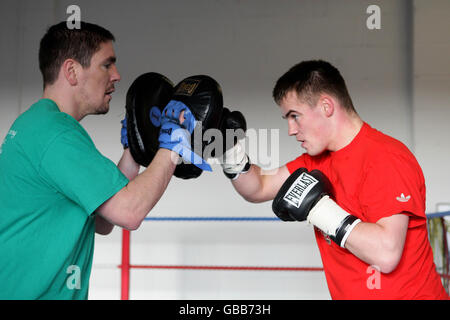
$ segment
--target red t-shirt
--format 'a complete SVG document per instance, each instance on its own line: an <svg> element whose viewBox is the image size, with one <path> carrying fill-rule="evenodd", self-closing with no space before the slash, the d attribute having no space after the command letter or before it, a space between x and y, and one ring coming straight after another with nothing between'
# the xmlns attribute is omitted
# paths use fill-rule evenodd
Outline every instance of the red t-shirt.
<svg viewBox="0 0 450 320"><path fill-rule="evenodd" d="M448 298L434 264L426 226L425 205L425 182L421 168L413 155L404 144L372 128L365 122L359 133L348 146L335 152L326 152L314 157L304 154L286 165L290 173L301 167L305 167L309 170L318 169L330 179L334 189L333 198L343 209L366 222L375 223L381 218L404 212L409 215L409 224L401 260L395 270L388 274L380 273L374 266L370 266L345 249L338 246L315 227L315 235L321 256L329 290L333 299L437 299Z"/></svg>

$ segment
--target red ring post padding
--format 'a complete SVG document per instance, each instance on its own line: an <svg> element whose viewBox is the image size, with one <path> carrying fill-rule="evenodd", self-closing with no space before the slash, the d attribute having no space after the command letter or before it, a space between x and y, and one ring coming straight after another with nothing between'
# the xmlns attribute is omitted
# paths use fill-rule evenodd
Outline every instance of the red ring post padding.
<svg viewBox="0 0 450 320"><path fill-rule="evenodd" d="M121 269L121 300L129 300L129 290L130 268L130 231L123 229L122 236L122 263L120 267Z"/></svg>

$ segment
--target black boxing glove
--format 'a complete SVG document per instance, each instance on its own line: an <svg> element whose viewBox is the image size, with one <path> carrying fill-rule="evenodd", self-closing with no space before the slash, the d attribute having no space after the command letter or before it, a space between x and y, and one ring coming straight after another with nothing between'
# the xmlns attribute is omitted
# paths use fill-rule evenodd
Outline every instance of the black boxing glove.
<svg viewBox="0 0 450 320"><path fill-rule="evenodd" d="M235 146L238 141L244 139L247 128L246 120L243 114L239 111L230 111L228 108L224 107L221 119L219 128L222 134L223 138L223 152L228 150Z"/></svg>
<svg viewBox="0 0 450 320"><path fill-rule="evenodd" d="M361 220L345 211L329 197L332 191L331 185L328 179L323 173L318 170L309 171L303 167L293 172L281 187L272 204L272 210L281 220L288 221L307 221L318 228L332 239L336 243L343 248L347 239L353 229Z"/></svg>
<svg viewBox="0 0 450 320"><path fill-rule="evenodd" d="M246 121L244 115L238 111L231 111L227 108L224 108L220 126L220 130L223 138L223 155L216 155L221 159L221 163L224 173L228 178L233 180L238 178L239 175L248 171L251 165L249 158L245 151L245 134L247 127Z"/></svg>

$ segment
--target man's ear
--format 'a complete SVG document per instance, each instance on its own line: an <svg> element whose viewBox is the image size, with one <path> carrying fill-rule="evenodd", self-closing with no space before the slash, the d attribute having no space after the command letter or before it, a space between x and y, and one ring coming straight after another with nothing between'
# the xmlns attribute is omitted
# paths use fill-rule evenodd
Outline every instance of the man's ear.
<svg viewBox="0 0 450 320"><path fill-rule="evenodd" d="M335 110L335 102L331 97L324 95L326 96L322 96L319 100L319 104L323 111L326 117L328 117L332 116Z"/></svg>
<svg viewBox="0 0 450 320"><path fill-rule="evenodd" d="M79 63L72 59L67 59L63 62L62 69L62 70L64 77L72 87L78 84L77 74L77 70L79 66Z"/></svg>

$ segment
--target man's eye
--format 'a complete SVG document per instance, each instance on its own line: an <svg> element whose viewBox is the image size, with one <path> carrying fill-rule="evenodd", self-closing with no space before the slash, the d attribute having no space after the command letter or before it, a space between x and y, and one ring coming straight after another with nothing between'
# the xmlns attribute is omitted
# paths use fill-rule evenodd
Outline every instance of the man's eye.
<svg viewBox="0 0 450 320"><path fill-rule="evenodd" d="M107 70L108 69L111 67L111 64L104 64L104 66Z"/></svg>

